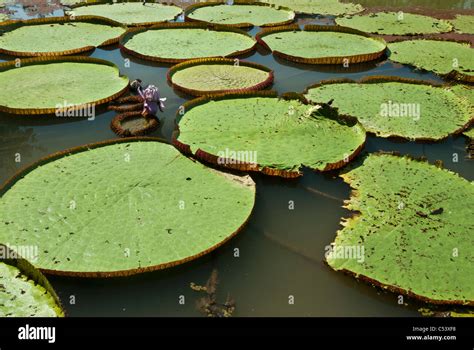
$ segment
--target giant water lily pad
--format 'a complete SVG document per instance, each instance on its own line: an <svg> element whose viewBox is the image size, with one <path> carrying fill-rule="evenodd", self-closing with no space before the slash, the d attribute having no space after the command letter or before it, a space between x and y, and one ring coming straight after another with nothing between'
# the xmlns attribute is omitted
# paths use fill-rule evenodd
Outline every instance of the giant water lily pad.
<svg viewBox="0 0 474 350"><path fill-rule="evenodd" d="M322 26L306 25L303 31L296 25L291 26L265 29L257 35L257 40L265 46L272 50L274 55L290 60L302 63L317 64L348 64L365 62L377 59L383 55L386 47L385 42L381 39L377 38L373 38L362 32L350 28L335 26Z"/></svg>
<svg viewBox="0 0 474 350"><path fill-rule="evenodd" d="M145 25L160 22L169 21L175 19L182 11L180 7L154 3L144 3L140 2L124 2L105 4L86 4L74 7L74 10L68 12L69 15L74 16L89 15L105 17L118 22L128 25Z"/></svg>
<svg viewBox="0 0 474 350"><path fill-rule="evenodd" d="M463 133L463 134L469 138L474 140L474 128L472 128L468 130Z"/></svg>
<svg viewBox="0 0 474 350"><path fill-rule="evenodd" d="M208 98L199 98L184 104L185 113L179 122L179 134L174 141L175 145L184 152L191 153L199 158L223 167L249 171L262 171L267 174L288 177L301 176L300 169L304 166L321 171L331 170L343 166L359 152L365 141L365 132L362 126L353 119L338 118L330 108L306 104L297 99L279 99L273 92L253 92L237 94L225 94Z"/></svg>
<svg viewBox="0 0 474 350"><path fill-rule="evenodd" d="M231 28L223 26L208 26L198 23L167 23L153 26L149 28L137 28L129 30L120 40L121 47L123 51L141 58L157 61L166 62L180 62L194 58L215 57L225 56L232 57L244 54L250 52L255 49L256 43L254 39L245 32L235 28Z"/></svg>
<svg viewBox="0 0 474 350"><path fill-rule="evenodd" d="M167 75L169 81L173 87L186 93L192 95L199 96L212 93L247 91L260 90L270 85L273 81L273 71L267 67L253 63L231 59L217 58L208 58L187 61L176 65L170 68Z"/></svg>
<svg viewBox="0 0 474 350"><path fill-rule="evenodd" d="M418 34L441 33L452 31L452 26L446 21L418 14L389 12L381 12L375 13L342 17L335 20L337 24L357 29L365 32L389 35L411 35Z"/></svg>
<svg viewBox="0 0 474 350"><path fill-rule="evenodd" d="M453 25L456 31L460 33L469 34L474 34L474 16L472 15L456 15L456 18L450 21Z"/></svg>
<svg viewBox="0 0 474 350"><path fill-rule="evenodd" d="M58 297L46 278L31 264L18 256L17 252L10 249L3 245L0 245L0 252L5 259L0 259L0 317L63 317L64 313ZM33 252L35 247L20 247L23 249Z"/></svg>
<svg viewBox="0 0 474 350"><path fill-rule="evenodd" d="M275 8L263 3L251 3L243 1L244 2L236 2L232 5L217 3L212 3L196 4L189 6L186 10L186 17L191 20L220 24L230 25L239 27L266 26L281 25L290 23L294 20L295 14L293 11L287 8Z"/></svg>
<svg viewBox="0 0 474 350"><path fill-rule="evenodd" d="M428 83L422 83L406 79L383 77L373 77L358 83L354 81L330 81L319 84L309 89L306 97L315 102L327 102L333 99L332 106L336 107L340 113L354 116L363 124L367 131L383 137L397 136L409 139L426 140L440 140L454 133L461 131L470 123L474 116L471 104L457 96L456 91L464 87L455 89L444 86L434 86Z"/></svg>
<svg viewBox="0 0 474 350"><path fill-rule="evenodd" d="M218 172L183 156L172 146L151 138L117 140L81 147L50 156L31 167L13 180L1 191L0 208L2 215L0 227L0 241L15 245L38 245L39 251L36 266L50 273L91 277L125 275L165 268L189 261L214 250L236 234L248 219L254 205L255 185L248 176L240 177Z"/></svg>
<svg viewBox="0 0 474 350"><path fill-rule="evenodd" d="M467 44L448 41L432 40L411 40L407 41L396 42L388 44L390 52L390 59L396 62L412 65L417 68L432 71L438 74L443 75L453 74L462 80L470 81L474 81L474 61L472 58L474 54L474 50Z"/></svg>
<svg viewBox="0 0 474 350"><path fill-rule="evenodd" d="M46 56L69 55L92 50L97 47L117 43L119 38L127 29L117 23L104 18L88 16L77 17L73 20L66 17L57 17L16 21L6 22L0 28L3 33L0 37L0 52L6 54L14 56Z"/></svg>
<svg viewBox="0 0 474 350"><path fill-rule="evenodd" d="M290 8L294 10L299 13L313 14L328 15L335 15L352 14L357 13L363 11L363 7L358 4L346 2L344 3L338 0L261 0L264 2L280 6L285 6Z"/></svg>
<svg viewBox="0 0 474 350"><path fill-rule="evenodd" d="M474 238L474 220L471 214L474 209L474 184L449 171L430 165L425 162L411 160L407 158L384 154L372 154L365 158L362 165L348 171L340 176L354 189L351 199L346 203L346 208L361 213L343 222L344 228L338 232L332 250L326 257L328 264L335 270L349 273L358 278L398 293L403 293L428 302L440 304L474 304L474 285L471 280L474 273L473 254Z"/></svg>
<svg viewBox="0 0 474 350"><path fill-rule="evenodd" d="M15 61L0 63L0 111L17 114L49 114L58 112L58 116L67 117L69 112L74 112L74 116L79 116L78 112L88 113L96 106L112 100L124 92L128 87L128 78L120 76L118 68L112 63L104 60L79 56L75 57L37 58L21 60L21 67L17 68Z"/></svg>

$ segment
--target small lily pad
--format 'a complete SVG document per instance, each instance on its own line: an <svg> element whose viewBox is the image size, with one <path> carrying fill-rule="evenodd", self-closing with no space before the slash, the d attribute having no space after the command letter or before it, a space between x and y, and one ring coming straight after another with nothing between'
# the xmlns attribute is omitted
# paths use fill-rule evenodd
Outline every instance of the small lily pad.
<svg viewBox="0 0 474 350"><path fill-rule="evenodd" d="M231 59L217 58L208 58L186 61L170 68L168 72L168 81L173 87L190 95L199 96L213 93L217 93L260 90L272 84L273 80L273 71L265 66L249 62Z"/></svg>

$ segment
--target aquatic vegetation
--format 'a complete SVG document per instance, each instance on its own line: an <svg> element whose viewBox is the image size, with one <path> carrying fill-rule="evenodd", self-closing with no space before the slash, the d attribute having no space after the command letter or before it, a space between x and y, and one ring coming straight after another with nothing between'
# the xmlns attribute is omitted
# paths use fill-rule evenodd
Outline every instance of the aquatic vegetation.
<svg viewBox="0 0 474 350"><path fill-rule="evenodd" d="M361 5L353 3L343 3L338 0L261 0L261 1L272 4L280 6L285 6L290 8L294 10L299 13L313 14L328 15L335 15L352 14L360 12L364 9Z"/></svg>
<svg viewBox="0 0 474 350"><path fill-rule="evenodd" d="M185 10L187 20L196 21L200 21L219 24L230 25L237 27L268 26L282 25L292 23L295 17L295 13L288 8L280 7L273 7L267 4L258 2L239 1L235 1L233 5L228 5L222 2L218 3L209 2L207 3L199 3L191 5Z"/></svg>
<svg viewBox="0 0 474 350"><path fill-rule="evenodd" d="M213 93L247 91L261 90L272 84L274 76L272 70L264 66L250 62L242 61L236 61L235 59L215 58L206 58L187 61L176 65L170 68L167 75L168 82L176 89L191 95L198 96Z"/></svg>
<svg viewBox="0 0 474 350"><path fill-rule="evenodd" d="M472 15L456 15L456 18L450 21L453 25L456 32L468 34L474 34L474 16Z"/></svg>
<svg viewBox="0 0 474 350"><path fill-rule="evenodd" d="M14 251L5 246L0 244L0 250L3 256L9 259L0 259L0 317L64 317L64 312L60 302L55 292L45 277L32 265L21 257Z"/></svg>
<svg viewBox="0 0 474 350"><path fill-rule="evenodd" d="M411 65L417 68L435 72L440 75L447 75L454 78L465 81L474 81L474 62L472 59L474 53L474 49L470 48L469 44L437 40L421 40L411 40L391 43L387 45L391 53L389 57L392 61Z"/></svg>
<svg viewBox="0 0 474 350"><path fill-rule="evenodd" d="M300 30L298 25L264 29L256 37L259 43L273 51L273 55L289 60L301 63L318 64L349 64L365 62L377 59L384 54L386 47L385 41L381 39L371 37L367 34L350 28L337 26L325 26L309 25L305 26L304 30Z"/></svg>
<svg viewBox="0 0 474 350"><path fill-rule="evenodd" d="M381 137L399 137L420 140L440 140L465 129L474 118L473 104L459 97L458 92L465 88L461 86L436 86L429 83L395 77L370 77L358 82L347 80L341 80L327 81L310 87L305 97L316 103L328 102L333 99L332 106L338 109L339 113L354 116L360 121L367 131Z"/></svg>
<svg viewBox="0 0 474 350"><path fill-rule="evenodd" d="M182 13L182 9L176 6L147 2L149 3L144 4L141 2L118 2L103 4L92 4L88 3L78 5L73 7L72 11L68 11L68 15L78 16L87 15L100 16L128 25L147 25L159 22L163 22L172 20Z"/></svg>
<svg viewBox="0 0 474 350"><path fill-rule="evenodd" d="M345 272L359 279L397 293L401 293L433 304L463 304L474 305L474 285L472 281L474 270L472 249L465 249L473 246L474 219L471 214L474 209L474 187L472 183L449 171L431 165L425 162L387 154L370 154L363 161L362 165L345 171L341 176L353 189L351 198L346 203L346 208L359 213L343 221L344 228L338 232L331 251L326 254L327 263L335 270ZM363 248L363 255L356 259L352 253L355 247Z"/></svg>
<svg viewBox="0 0 474 350"><path fill-rule="evenodd" d="M149 134L159 127L159 120L154 116L149 116L145 118L142 114L143 108L143 99L137 95L136 96L132 95L121 98L111 102L111 105L107 108L121 113L112 119L110 126L112 131L121 137L140 136Z"/></svg>
<svg viewBox="0 0 474 350"><path fill-rule="evenodd" d="M256 46L256 42L250 35L243 31L235 28L231 28L227 26L209 25L198 23L168 23L164 24L160 24L147 28L135 28L131 29L121 37L120 42L121 49L127 53L141 58L155 61L176 63L195 58L214 57L221 57L219 56L232 57L242 55L254 50Z"/></svg>
<svg viewBox="0 0 474 350"><path fill-rule="evenodd" d="M463 133L466 136L471 139L474 139L474 128L472 128L468 130Z"/></svg>
<svg viewBox="0 0 474 350"><path fill-rule="evenodd" d="M427 317L474 317L474 311L469 310L457 311L439 311L426 308L420 308L418 310L422 316Z"/></svg>
<svg viewBox="0 0 474 350"><path fill-rule="evenodd" d="M449 22L431 17L417 14L389 12L374 13L361 15L347 16L334 19L337 24L357 29L365 32L389 35L409 35L435 33L442 33L451 31L452 27Z"/></svg>
<svg viewBox="0 0 474 350"><path fill-rule="evenodd" d="M205 293L205 295L197 300L196 304L197 308L200 312L208 317L231 317L235 309L235 300L228 294L225 303L219 303L217 300L217 289L219 282L218 277L218 273L217 269L213 269L212 273L208 280L204 286L197 285L191 281L190 288L197 292Z"/></svg>
<svg viewBox="0 0 474 350"><path fill-rule="evenodd" d="M78 116L82 112L92 112L88 109L107 102L119 96L128 89L128 78L119 75L119 69L113 63L99 59L79 56L75 57L52 57L28 59L21 60L21 67L17 69L15 61L0 63L0 111L16 114L56 114L63 117L72 116ZM28 98L25 98L24 91L28 91Z"/></svg>
<svg viewBox="0 0 474 350"><path fill-rule="evenodd" d="M330 107L307 104L301 95L277 97L276 93L267 91L217 95L195 99L183 104L185 113L182 117L178 111L179 135L175 136L173 142L181 151L222 167L248 171L260 171L266 174L285 177L296 177L301 175L300 169L304 166L320 171L326 171L342 167L359 153L365 143L365 129L352 118L340 118Z"/></svg>
<svg viewBox="0 0 474 350"><path fill-rule="evenodd" d="M104 18L89 16L84 16L73 19L66 17L53 17L37 19L10 21L4 23L0 25L0 29L3 33L0 37L0 53L6 54L17 57L22 56L30 57L33 56L46 56L69 55L90 51L98 47L117 43L120 36L127 30L118 23Z"/></svg>
<svg viewBox="0 0 474 350"><path fill-rule="evenodd" d="M2 216L0 227L0 242L16 245L35 245L39 247L38 259L35 265L48 273L66 275L93 277L121 276L170 267L195 259L217 248L240 231L251 213L255 198L255 183L247 176L236 176L216 171L183 156L172 146L153 138L131 138L108 141L84 146L51 155L30 167L10 181L0 192L0 209Z"/></svg>

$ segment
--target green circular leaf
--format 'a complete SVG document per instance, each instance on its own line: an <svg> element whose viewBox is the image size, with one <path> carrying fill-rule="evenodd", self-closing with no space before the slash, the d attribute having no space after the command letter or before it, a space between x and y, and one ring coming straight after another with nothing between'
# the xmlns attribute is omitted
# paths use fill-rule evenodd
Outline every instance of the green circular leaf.
<svg viewBox="0 0 474 350"><path fill-rule="evenodd" d="M261 1L272 4L280 6L285 6L290 8L299 13L313 14L328 15L333 15L352 14L360 12L364 9L361 5L352 3L344 3L338 0L261 0Z"/></svg>
<svg viewBox="0 0 474 350"><path fill-rule="evenodd" d="M384 53L386 46L384 41L380 39L368 37L364 33L354 31L349 28L341 27L317 26L306 26L304 30L299 30L297 26L288 26L287 29L281 28L269 29L259 33L258 37L276 54L290 60L299 61L303 63L326 64L348 64L364 62L378 58Z"/></svg>
<svg viewBox="0 0 474 350"><path fill-rule="evenodd" d="M467 34L474 34L474 16L472 15L456 15L456 18L450 21L453 25L456 31L457 32Z"/></svg>
<svg viewBox="0 0 474 350"><path fill-rule="evenodd" d="M10 22L0 27L4 34L0 36L0 52L15 56L40 56L69 55L91 50L99 46L110 44L118 41L119 36L124 33L126 29L114 22L96 17L78 17L74 20L71 20L66 17L34 19L29 20Z"/></svg>
<svg viewBox="0 0 474 350"><path fill-rule="evenodd" d="M354 189L351 198L345 207L359 213L343 222L344 228L338 232L331 250L327 251L326 260L333 269L349 273L356 277L398 293L406 294L427 302L441 304L467 304L474 305L474 285L471 280L474 273L473 250L469 248L474 246L474 221L471 214L474 210L474 184L449 171L430 165L425 162L411 160L407 158L384 154L371 154L364 159L363 164L342 174L343 179Z"/></svg>
<svg viewBox="0 0 474 350"><path fill-rule="evenodd" d="M255 5L249 4L250 5L236 3L232 5L222 4L215 5L211 4L195 7L193 5L187 15L190 19L219 24L232 25L240 25L244 26L248 25L263 26L284 24L293 21L295 14L293 11L286 9L254 4Z"/></svg>
<svg viewBox="0 0 474 350"><path fill-rule="evenodd" d="M217 248L239 231L250 215L254 204L255 185L249 177L238 177L216 171L183 156L173 147L153 139L120 139L101 144L90 145L54 155L31 168L8 187L0 199L0 210L2 214L0 225L0 241L16 245L35 245L40 247L36 266L50 273L68 275L102 277L126 275L170 267L199 257Z"/></svg>
<svg viewBox="0 0 474 350"><path fill-rule="evenodd" d="M89 4L82 6L75 7L73 10L68 12L67 14L77 16L86 15L101 16L128 25L141 25L172 20L178 16L182 11L180 7L156 3L128 2L120 2L122 3L98 4Z"/></svg>
<svg viewBox="0 0 474 350"><path fill-rule="evenodd" d="M434 72L443 75L449 74L453 71L458 72L465 76L468 80L472 80L474 75L474 60L472 59L474 51L468 44L459 43L447 41L433 40L410 40L387 44L390 51L389 58L393 61L414 66L414 67Z"/></svg>
<svg viewBox="0 0 474 350"><path fill-rule="evenodd" d="M343 83L331 82L324 83L308 90L306 97L315 102L327 102L334 98L332 106L337 108L340 113L357 117L367 131L382 137L389 137L396 136L409 139L428 140L440 140L465 128L473 118L473 110L470 103L458 97L454 88L446 87L438 87L426 84L404 82L396 77L393 82L388 78L382 78L387 81L378 81L362 83L350 82Z"/></svg>
<svg viewBox="0 0 474 350"><path fill-rule="evenodd" d="M301 167L306 166L320 171L329 170L343 166L360 150L365 140L365 132L361 125L352 121L342 120L331 114L332 110L318 106L304 104L297 100L285 100L267 96L261 93L236 95L230 94L210 99L196 99L184 106L186 111L179 123L179 143L189 146L192 153L199 157L205 152L218 158L213 161L219 166L239 168L239 164L254 163L253 170L272 169L275 175L281 175L285 172L299 173Z"/></svg>
<svg viewBox="0 0 474 350"><path fill-rule="evenodd" d="M42 58L21 60L21 65L17 69L15 61L0 64L0 110L7 112L19 114L37 114L54 113L65 110L72 110L74 106L95 105L107 102L122 93L128 86L128 78L119 75L119 69L110 62L92 58L78 56L78 57ZM25 98L25 91L28 91L28 98ZM61 116L68 116L61 112Z"/></svg>
<svg viewBox="0 0 474 350"><path fill-rule="evenodd" d="M235 56L241 54L249 52L255 48L256 44L255 40L250 36L244 32L237 29L224 27L217 27L207 28L206 25L181 23L172 23L168 24L157 25L146 29L140 28L130 31L121 38L121 46L126 52L139 57L152 60L168 62L179 62L195 58Z"/></svg>
<svg viewBox="0 0 474 350"><path fill-rule="evenodd" d="M337 24L357 29L365 32L389 35L411 35L418 34L441 33L452 31L452 27L447 21L434 18L427 16L415 14L399 12L380 12L375 13L342 17L335 20Z"/></svg>
<svg viewBox="0 0 474 350"><path fill-rule="evenodd" d="M237 61L232 59L212 58L187 61L172 67L169 72L169 80L174 87L189 94L198 96L210 93L249 90L259 90L265 88L273 82L273 72L269 68L249 62Z"/></svg>

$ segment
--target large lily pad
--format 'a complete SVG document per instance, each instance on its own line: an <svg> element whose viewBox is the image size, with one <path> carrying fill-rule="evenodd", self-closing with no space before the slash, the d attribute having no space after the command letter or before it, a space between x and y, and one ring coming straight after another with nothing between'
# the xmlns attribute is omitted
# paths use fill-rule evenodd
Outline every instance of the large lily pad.
<svg viewBox="0 0 474 350"><path fill-rule="evenodd" d="M55 292L45 277L35 267L25 260L18 256L17 252L12 250L5 246L0 244L0 252L4 258L0 259L0 317L64 317L64 312L60 302ZM22 247L22 249L31 249L33 252L33 247Z"/></svg>
<svg viewBox="0 0 474 350"><path fill-rule="evenodd" d="M30 167L14 179L1 191L0 206L2 221L0 228L0 241L15 245L38 245L39 251L36 266L49 273L93 277L102 277L126 275L170 267L199 257L217 248L236 234L248 219L254 205L255 185L248 176L240 177L218 172L183 156L172 146L151 138L130 138L89 145L55 154Z"/></svg>
<svg viewBox="0 0 474 350"><path fill-rule="evenodd" d="M12 61L0 64L0 111L17 114L53 114L60 112L60 116L68 117L65 112L81 111L85 114L90 112L87 108L105 103L122 94L128 87L128 78L121 76L117 66L110 62L98 59L78 56L79 57L66 57L25 59L21 61L21 67L16 68L16 62ZM24 97L27 90L27 98Z"/></svg>
<svg viewBox="0 0 474 350"><path fill-rule="evenodd" d="M456 92L464 87L453 88L444 86L434 86L430 84L396 77L372 77L359 82L344 80L327 81L309 88L306 97L314 102L327 102L334 99L332 106L338 108L339 113L351 115L357 118L363 124L367 131L383 137L390 137L395 136L409 139L424 140L440 140L452 134L462 131L472 120L474 116L471 104L459 97Z"/></svg>
<svg viewBox="0 0 474 350"><path fill-rule="evenodd" d="M336 23L340 25L354 28L365 32L389 35L411 35L418 34L441 33L452 31L452 27L449 22L431 17L417 14L389 12L381 12L375 13L342 17L335 19Z"/></svg>
<svg viewBox="0 0 474 350"><path fill-rule="evenodd" d="M237 94L224 94L206 98L198 98L189 102L184 105L185 114L179 121L179 134L174 140L175 145L184 152L193 154L198 158L224 167L248 171L261 171L267 174L286 177L301 176L300 170L303 165L319 171L326 171L341 167L353 158L363 147L365 140L365 129L353 119L343 119L336 116L333 110L327 107L306 104L297 99L279 99L274 92L252 92Z"/></svg>
<svg viewBox="0 0 474 350"><path fill-rule="evenodd" d="M428 164L424 162L386 154L372 154L365 158L362 165L344 173L342 177L354 190L351 199L346 203L346 208L361 213L343 222L344 228L338 232L331 254L327 254L326 258L329 265L335 270L349 273L354 276L397 293L403 293L428 302L440 304L474 304L474 285L471 280L474 273L473 255L474 237L474 220L471 214L474 210L474 184L449 171ZM363 247L363 254L348 254L362 251Z"/></svg>
<svg viewBox="0 0 474 350"><path fill-rule="evenodd" d="M245 32L238 29L224 26L213 25L211 26L199 23L167 23L157 25L147 28L137 28L131 29L121 37L120 41L121 49L125 52L136 56L145 59L163 62L169 62L174 63L196 58L215 57L231 57L238 56L253 51L256 46L256 41L249 35Z"/></svg>
<svg viewBox="0 0 474 350"><path fill-rule="evenodd" d="M288 8L276 8L264 3L243 1L236 1L232 6L225 3L200 3L189 6L185 11L187 19L194 21L199 21L219 24L230 25L238 27L267 26L283 25L293 22L296 14Z"/></svg>
<svg viewBox="0 0 474 350"><path fill-rule="evenodd" d="M119 2L103 4L82 4L73 8L73 10L67 13L71 16L89 15L105 17L118 22L128 25L147 25L158 22L163 22L172 20L182 13L182 9L176 6L167 5L156 3L143 3L142 1L136 2Z"/></svg>
<svg viewBox="0 0 474 350"><path fill-rule="evenodd" d="M308 25L301 31L297 25L266 29L257 34L257 40L263 45L272 50L274 55L296 62L314 64L348 64L365 62L377 59L383 55L386 48L386 44L382 39L370 37L368 34L349 28L337 26L324 26Z"/></svg>
<svg viewBox="0 0 474 350"><path fill-rule="evenodd" d="M66 17L54 17L28 20L10 21L0 25L0 29L3 33L0 37L0 53L16 56L47 56L68 55L75 54L92 50L97 47L117 43L119 38L127 29L116 22L104 18L89 16L80 16L73 19Z"/></svg>
<svg viewBox="0 0 474 350"><path fill-rule="evenodd" d="M456 31L460 33L469 34L474 34L474 16L472 15L456 15L456 18L450 21L453 25Z"/></svg>
<svg viewBox="0 0 474 350"><path fill-rule="evenodd" d="M299 13L313 14L328 15L335 15L352 14L360 12L364 9L361 5L348 2L344 3L338 0L261 0L264 2L280 6L285 6L290 8L294 10Z"/></svg>
<svg viewBox="0 0 474 350"><path fill-rule="evenodd" d="M407 41L396 42L388 44L390 52L390 59L396 62L412 65L417 68L435 72L441 75L449 75L465 81L474 81L474 61L472 58L474 54L474 50L467 44L448 41L434 40L411 40Z"/></svg>
<svg viewBox="0 0 474 350"><path fill-rule="evenodd" d="M188 94L198 96L215 93L261 90L273 83L273 71L267 67L253 63L231 59L219 58L207 58L187 61L176 65L170 68L167 75L169 83L175 88Z"/></svg>

